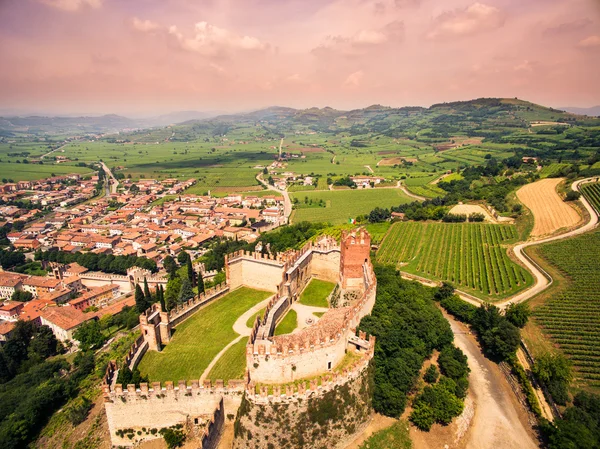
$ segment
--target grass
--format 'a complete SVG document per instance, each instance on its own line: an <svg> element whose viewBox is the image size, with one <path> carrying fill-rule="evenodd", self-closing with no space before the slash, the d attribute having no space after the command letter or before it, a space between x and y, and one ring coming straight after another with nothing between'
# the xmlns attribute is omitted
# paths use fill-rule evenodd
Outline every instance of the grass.
<svg viewBox="0 0 600 449"><path fill-rule="evenodd" d="M517 229L510 225L482 224L457 224L422 222L394 223L377 252L377 260L382 263L394 263L404 271L431 279L451 282L459 289L491 301L504 298L524 289L533 282L531 274L507 256L507 245L517 240Z"/></svg>
<svg viewBox="0 0 600 449"><path fill-rule="evenodd" d="M329 295L333 290L336 284L331 282L324 281L313 278L308 284L301 294L299 301L300 304L308 306L321 307L329 307L327 299Z"/></svg>
<svg viewBox="0 0 600 449"><path fill-rule="evenodd" d="M208 376L213 382L220 379L226 382L231 379L243 379L246 367L246 358L245 353L248 340L244 338L232 346L224 353L211 370Z"/></svg>
<svg viewBox="0 0 600 449"><path fill-rule="evenodd" d="M260 316L262 320L262 318L264 315L266 308L264 308L254 314L247 320L246 325L247 327L252 328L253 324L254 325L256 318Z"/></svg>
<svg viewBox="0 0 600 449"><path fill-rule="evenodd" d="M292 332L296 329L298 325L297 320L297 315L296 310L290 309L285 316L279 323L276 327L274 335L281 335L288 334Z"/></svg>
<svg viewBox="0 0 600 449"><path fill-rule="evenodd" d="M318 318L322 317L326 312L313 312L313 315L317 317Z"/></svg>
<svg viewBox="0 0 600 449"><path fill-rule="evenodd" d="M329 222L333 224L339 224L347 222L351 219L368 213L377 206L387 208L414 201L398 189L365 189L361 190L316 191L297 193L292 193L290 198L299 200L293 215L293 222L309 221L314 222ZM309 207L305 202L305 198L313 201L313 207ZM322 200L324 207L316 206Z"/></svg>
<svg viewBox="0 0 600 449"><path fill-rule="evenodd" d="M148 376L150 381L158 381L162 382L170 380L175 382L185 379L198 379L215 356L229 343L237 337L232 327L236 320L246 311L271 295L270 292L241 288L230 293L199 311L176 328L171 341L161 352L148 351L143 358L139 366L141 373Z"/></svg>
<svg viewBox="0 0 600 449"><path fill-rule="evenodd" d="M0 162L0 179L4 178L16 181L27 181L43 179L49 177L53 174L57 176L77 173L81 175L91 175L94 171L85 167L79 167L71 165L59 164L56 165L47 163L43 165L37 164L23 164Z"/></svg>
<svg viewBox="0 0 600 449"><path fill-rule="evenodd" d="M409 433L409 426L407 422L403 420L399 420L390 427L377 432L367 439L358 449L412 449L412 442Z"/></svg>

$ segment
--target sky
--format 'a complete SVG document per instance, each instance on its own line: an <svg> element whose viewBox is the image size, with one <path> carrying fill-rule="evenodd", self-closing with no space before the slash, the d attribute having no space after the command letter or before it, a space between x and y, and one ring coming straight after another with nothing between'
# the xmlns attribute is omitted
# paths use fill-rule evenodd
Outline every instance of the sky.
<svg viewBox="0 0 600 449"><path fill-rule="evenodd" d="M82 114L116 113L132 116L149 116L184 110L209 111L241 111L276 105L300 108L331 106L343 110L377 104L398 107L486 97L517 97L544 105L589 107L600 104L600 0L109 0L0 0L0 111Z"/></svg>

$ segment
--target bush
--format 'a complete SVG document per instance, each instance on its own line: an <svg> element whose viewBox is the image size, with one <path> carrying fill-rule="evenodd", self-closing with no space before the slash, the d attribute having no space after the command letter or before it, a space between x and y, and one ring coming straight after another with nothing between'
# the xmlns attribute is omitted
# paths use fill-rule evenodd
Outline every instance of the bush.
<svg viewBox="0 0 600 449"><path fill-rule="evenodd" d="M436 382L439 376L439 371L436 366L437 365L431 364L427 369L424 374L423 378L427 383L432 384Z"/></svg>
<svg viewBox="0 0 600 449"><path fill-rule="evenodd" d="M468 366L466 355L458 348L452 345L447 345L441 352L438 359L438 364L443 375L455 380L468 376L470 370Z"/></svg>
<svg viewBox="0 0 600 449"><path fill-rule="evenodd" d="M88 399L83 397L79 400L75 401L75 403L68 408L66 412L66 415L70 422L75 426L83 422L86 418L89 412L92 407L92 402Z"/></svg>
<svg viewBox="0 0 600 449"><path fill-rule="evenodd" d="M566 194L565 201L575 201L579 199L581 195L578 191L571 190Z"/></svg>
<svg viewBox="0 0 600 449"><path fill-rule="evenodd" d="M410 421L418 428L423 431L429 431L431 427L435 422L435 415L433 409L429 406L425 404L421 403L416 405L411 413L409 417Z"/></svg>
<svg viewBox="0 0 600 449"><path fill-rule="evenodd" d="M457 397L449 387L448 383L440 381L437 385L427 386L420 395L418 395L414 402L414 410L409 419L418 427L422 430L429 430L431 424L430 410L433 415L433 421L445 425L449 424L453 418L461 414L464 406L463 402ZM416 416L412 415L418 410Z"/></svg>
<svg viewBox="0 0 600 449"><path fill-rule="evenodd" d="M163 437L169 449L173 449L182 446L182 445L186 438L184 433L182 430L170 428L162 428L159 432Z"/></svg>

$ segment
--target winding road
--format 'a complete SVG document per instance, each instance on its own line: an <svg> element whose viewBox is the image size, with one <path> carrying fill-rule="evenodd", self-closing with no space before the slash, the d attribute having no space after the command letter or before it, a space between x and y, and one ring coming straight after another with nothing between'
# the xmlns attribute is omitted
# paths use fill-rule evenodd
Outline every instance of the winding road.
<svg viewBox="0 0 600 449"><path fill-rule="evenodd" d="M262 178L262 173L259 173L256 177L257 180L269 190L275 191L280 194L284 197L284 216L289 224L289 218L292 212L292 204L287 190L280 190L273 186L272 186Z"/></svg>

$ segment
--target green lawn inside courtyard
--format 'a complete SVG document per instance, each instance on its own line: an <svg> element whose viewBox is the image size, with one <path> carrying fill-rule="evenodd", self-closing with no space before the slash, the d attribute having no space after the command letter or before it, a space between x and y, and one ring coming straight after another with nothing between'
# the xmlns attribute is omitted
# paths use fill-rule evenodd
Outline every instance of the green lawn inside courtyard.
<svg viewBox="0 0 600 449"><path fill-rule="evenodd" d="M252 328L255 322L257 316L258 317L263 317L266 310L266 308L264 308L262 309L251 316L247 321L246 326L250 328Z"/></svg>
<svg viewBox="0 0 600 449"><path fill-rule="evenodd" d="M230 347L220 358L211 370L208 377L211 381L222 380L226 382L231 379L243 379L246 367L246 357L245 353L249 338L245 337L238 342Z"/></svg>
<svg viewBox="0 0 600 449"><path fill-rule="evenodd" d="M172 340L161 352L149 351L145 354L139 366L141 373L148 376L150 381L173 381L199 379L203 372L215 356L229 343L238 336L232 327L236 320L247 310L269 297L273 293L245 288L239 288L210 304L176 327Z"/></svg>
<svg viewBox="0 0 600 449"><path fill-rule="evenodd" d="M324 281L316 279L312 279L308 284L300 296L299 303L306 306L323 307L329 307L327 299L330 294L333 290L336 284L331 282Z"/></svg>
<svg viewBox="0 0 600 449"><path fill-rule="evenodd" d="M285 316L279 323L275 328L274 335L281 335L288 334L292 332L296 329L298 325L297 318L297 314L295 310L290 309Z"/></svg>

